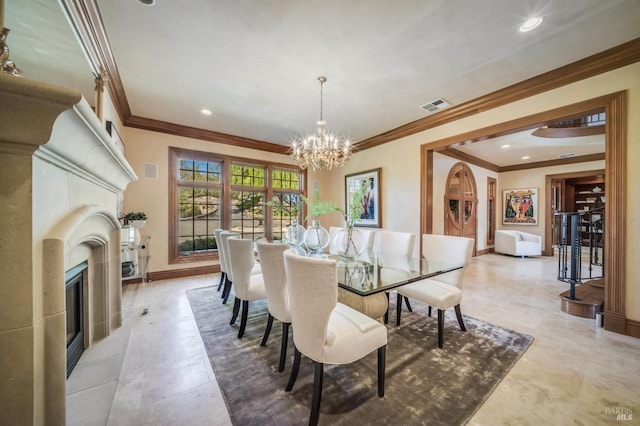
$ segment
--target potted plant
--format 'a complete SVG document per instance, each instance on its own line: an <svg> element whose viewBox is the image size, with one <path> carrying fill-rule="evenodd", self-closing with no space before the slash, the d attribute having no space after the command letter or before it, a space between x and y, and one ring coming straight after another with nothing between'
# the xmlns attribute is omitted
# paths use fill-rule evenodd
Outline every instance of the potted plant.
<svg viewBox="0 0 640 426"><path fill-rule="evenodd" d="M134 229L134 233L133 244L138 246L141 242L141 237L139 229L143 227L146 223L147 215L143 212L127 212L123 218L125 226L129 226Z"/></svg>
<svg viewBox="0 0 640 426"><path fill-rule="evenodd" d="M123 218L125 225L129 225L135 228L139 228L143 227L146 223L147 215L143 212L127 212Z"/></svg>

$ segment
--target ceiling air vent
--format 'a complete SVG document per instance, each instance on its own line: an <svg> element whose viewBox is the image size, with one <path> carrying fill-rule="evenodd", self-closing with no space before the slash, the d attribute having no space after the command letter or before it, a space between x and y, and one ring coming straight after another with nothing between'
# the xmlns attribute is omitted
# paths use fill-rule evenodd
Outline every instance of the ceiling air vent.
<svg viewBox="0 0 640 426"><path fill-rule="evenodd" d="M437 99L421 106L421 108L422 108L429 112L429 114L432 114L441 110L447 107L451 106L451 104L445 100L441 98Z"/></svg>

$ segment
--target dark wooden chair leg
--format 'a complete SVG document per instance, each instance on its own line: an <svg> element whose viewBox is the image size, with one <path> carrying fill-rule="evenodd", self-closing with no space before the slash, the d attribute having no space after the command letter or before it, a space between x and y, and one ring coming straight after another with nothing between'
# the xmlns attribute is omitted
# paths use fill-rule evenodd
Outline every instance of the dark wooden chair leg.
<svg viewBox="0 0 640 426"><path fill-rule="evenodd" d="M409 312L413 312L412 308L409 301L408 297L405 296L404 299L404 301L406 305Z"/></svg>
<svg viewBox="0 0 640 426"><path fill-rule="evenodd" d="M280 359L278 368L278 372L282 372L284 369L286 359L286 355L288 343L288 338L290 323L282 323L282 338L280 355Z"/></svg>
<svg viewBox="0 0 640 426"><path fill-rule="evenodd" d="M430 306L428 306L428 316L431 317L432 315L432 307Z"/></svg>
<svg viewBox="0 0 640 426"><path fill-rule="evenodd" d="M311 413L309 423L310 426L314 426L318 424L319 419L323 382L323 363L315 362L314 360L314 380L312 402Z"/></svg>
<svg viewBox="0 0 640 426"><path fill-rule="evenodd" d="M397 296L396 311L396 326L399 326L401 321L402 300L402 297L399 293Z"/></svg>
<svg viewBox="0 0 640 426"><path fill-rule="evenodd" d="M441 348L443 347L444 321L444 310L438 309L438 347Z"/></svg>
<svg viewBox="0 0 640 426"><path fill-rule="evenodd" d="M388 324L389 305L389 292L385 292L385 293L387 300L387 309L384 315L384 324Z"/></svg>
<svg viewBox="0 0 640 426"><path fill-rule="evenodd" d="M378 349L378 391L378 397L384 397L385 381L386 359L386 344Z"/></svg>
<svg viewBox="0 0 640 426"><path fill-rule="evenodd" d="M290 392L292 390L294 385L297 378L298 373L301 359L301 353L294 346L294 359L289 381L284 391Z"/></svg>
<svg viewBox="0 0 640 426"><path fill-rule="evenodd" d="M460 329L463 331L466 331L466 329L463 318L461 312L460 306L459 304L454 307L458 322L459 322Z"/></svg>
<svg viewBox="0 0 640 426"><path fill-rule="evenodd" d="M260 346L266 346L267 341L273 324L273 317L269 312L268 317L268 319L267 324L263 338L261 342Z"/></svg>
<svg viewBox="0 0 640 426"><path fill-rule="evenodd" d="M226 304L229 297L232 284L232 282L226 276L225 281L225 283L222 296L223 302L223 304Z"/></svg>
<svg viewBox="0 0 640 426"><path fill-rule="evenodd" d="M238 297L234 298L234 305L231 318L230 325L233 325L235 322L237 318L239 311L240 307L240 303L241 301L237 298Z"/></svg>
<svg viewBox="0 0 640 426"><path fill-rule="evenodd" d="M238 338L242 338L244 334L247 322L248 317L249 301L243 299L242 303L242 307L241 322L238 334Z"/></svg>
<svg viewBox="0 0 640 426"><path fill-rule="evenodd" d="M225 281L226 274L225 272L221 272L221 275L219 283L217 289L217 291L220 291Z"/></svg>

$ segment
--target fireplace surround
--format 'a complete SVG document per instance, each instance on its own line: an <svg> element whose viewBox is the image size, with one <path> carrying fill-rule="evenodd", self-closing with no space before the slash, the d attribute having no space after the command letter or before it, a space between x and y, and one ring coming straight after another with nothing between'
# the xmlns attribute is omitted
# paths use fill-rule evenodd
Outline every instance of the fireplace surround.
<svg viewBox="0 0 640 426"><path fill-rule="evenodd" d="M121 325L121 306L120 225L116 216L117 196L137 177L123 156L112 144L103 124L78 92L0 73L0 211L0 349L0 424L65 424L66 385L66 311L65 272L77 265L87 262L84 287L84 329L82 337L85 348L104 338Z"/></svg>

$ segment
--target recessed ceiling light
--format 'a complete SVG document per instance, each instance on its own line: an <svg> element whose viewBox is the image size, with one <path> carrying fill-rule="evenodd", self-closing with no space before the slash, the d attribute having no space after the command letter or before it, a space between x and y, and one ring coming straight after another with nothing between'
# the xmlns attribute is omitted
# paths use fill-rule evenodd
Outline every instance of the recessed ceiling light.
<svg viewBox="0 0 640 426"><path fill-rule="evenodd" d="M543 19L542 17L533 17L524 22L519 29L522 32L527 32L532 30L536 28L542 23Z"/></svg>
<svg viewBox="0 0 640 426"><path fill-rule="evenodd" d="M504 149L511 147L510 146L512 145L506 144L505 144L500 147Z"/></svg>
<svg viewBox="0 0 640 426"><path fill-rule="evenodd" d="M154 6L155 4L155 0L139 0L137 1L143 5L148 6Z"/></svg>
<svg viewBox="0 0 640 426"><path fill-rule="evenodd" d="M210 110L206 109L201 109L201 114L206 115L212 115L212 112Z"/></svg>
<svg viewBox="0 0 640 426"><path fill-rule="evenodd" d="M530 156L526 155L528 156L524 156L523 155L522 160L526 160L530 159Z"/></svg>

